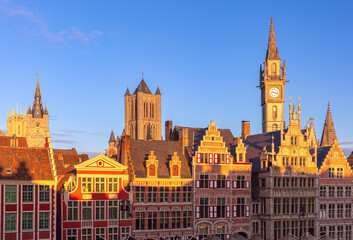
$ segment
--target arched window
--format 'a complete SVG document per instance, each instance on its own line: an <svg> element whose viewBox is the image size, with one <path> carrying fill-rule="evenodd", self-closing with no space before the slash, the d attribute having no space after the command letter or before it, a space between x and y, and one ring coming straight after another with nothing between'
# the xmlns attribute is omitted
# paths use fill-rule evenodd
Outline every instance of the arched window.
<svg viewBox="0 0 353 240"><path fill-rule="evenodd" d="M272 129L274 131L276 131L278 127L277 128L277 124L273 124Z"/></svg>
<svg viewBox="0 0 353 240"><path fill-rule="evenodd" d="M277 117L277 106L273 106L272 111L272 115L273 119L276 119Z"/></svg>
<svg viewBox="0 0 353 240"><path fill-rule="evenodd" d="M272 75L276 75L277 73L277 67L275 63L272 63Z"/></svg>
<svg viewBox="0 0 353 240"><path fill-rule="evenodd" d="M133 115L134 110L133 112L134 106L133 107L133 102L131 99L131 109L130 107L131 115L131 119L132 121L134 116Z"/></svg>

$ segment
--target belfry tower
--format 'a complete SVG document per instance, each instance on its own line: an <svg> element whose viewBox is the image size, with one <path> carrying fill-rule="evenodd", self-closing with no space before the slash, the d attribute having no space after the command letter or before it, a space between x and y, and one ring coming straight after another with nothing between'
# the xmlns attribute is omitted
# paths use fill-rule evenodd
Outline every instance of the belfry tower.
<svg viewBox="0 0 353 240"><path fill-rule="evenodd" d="M161 94L158 86L155 94L152 94L142 76L142 80L136 89L133 94L130 94L128 87L125 94L125 130L126 134L130 135L131 139L146 140L162 140L161 129Z"/></svg>
<svg viewBox="0 0 353 240"><path fill-rule="evenodd" d="M262 118L262 128L263 132L275 131L281 129L285 128L284 117L284 97L286 80L285 67L285 61L283 61L283 67L281 64L281 59L280 59L276 43L273 22L272 16L271 18L271 22L269 39L267 52L265 62L264 60L263 70L260 64L260 82L261 96Z"/></svg>

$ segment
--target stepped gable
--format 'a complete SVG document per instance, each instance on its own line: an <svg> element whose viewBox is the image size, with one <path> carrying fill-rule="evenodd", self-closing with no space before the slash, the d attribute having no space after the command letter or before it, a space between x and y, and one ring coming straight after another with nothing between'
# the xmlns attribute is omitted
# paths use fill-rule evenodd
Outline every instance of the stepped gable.
<svg viewBox="0 0 353 240"><path fill-rule="evenodd" d="M136 178L147 178L146 167L145 163L149 156L151 151L154 151L154 154L159 162L158 167L158 178L170 178L169 166L169 162L176 151L181 163L181 178L192 178L191 170L180 146L178 142L172 141L160 141L156 140L152 141L138 140L130 140L130 154L132 163L135 173Z"/></svg>
<svg viewBox="0 0 353 240"><path fill-rule="evenodd" d="M245 146L247 147L246 158L248 161L252 163L252 167L254 171L258 171L261 169L260 162L260 157L264 147L266 147L266 150L270 152L271 151L272 137L273 135L274 137L274 142L275 152L278 152L281 141L281 130L277 130L279 131L267 132L260 134L253 135L249 135L244 142Z"/></svg>
<svg viewBox="0 0 353 240"><path fill-rule="evenodd" d="M1 146L0 149L0 179L23 180L55 180L51 169L49 153L48 148L33 148L5 147Z"/></svg>
<svg viewBox="0 0 353 240"><path fill-rule="evenodd" d="M331 150L332 146L324 146L326 147L321 147L317 148L317 166L319 170L321 166L330 150Z"/></svg>
<svg viewBox="0 0 353 240"><path fill-rule="evenodd" d="M20 137L4 136L0 136L0 146L9 147L11 146L11 139L15 139L16 141L16 147L28 147L27 141L26 137Z"/></svg>
<svg viewBox="0 0 353 240"><path fill-rule="evenodd" d="M175 126L175 127L172 134L172 139L176 141L179 140L180 133L184 130L182 129L188 129L188 135L189 147L196 149L201 144L199 143L203 140L203 136L206 134L206 130L208 130L208 128L197 128L187 127ZM220 132L220 136L222 137L226 147L231 148L234 146L234 137L230 129L216 129Z"/></svg>

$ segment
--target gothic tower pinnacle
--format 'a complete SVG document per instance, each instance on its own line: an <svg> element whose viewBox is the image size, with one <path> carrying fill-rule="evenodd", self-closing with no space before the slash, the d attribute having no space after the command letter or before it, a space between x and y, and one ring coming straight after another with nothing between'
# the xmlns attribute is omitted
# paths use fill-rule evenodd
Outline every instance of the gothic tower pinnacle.
<svg viewBox="0 0 353 240"><path fill-rule="evenodd" d="M270 33L269 36L268 46L263 68L260 65L260 82L261 96L262 118L262 126L263 132L276 131L285 128L284 117L284 87L286 82L285 67L285 61L281 66L281 60L279 57L279 55L274 32L273 18L271 17Z"/></svg>
<svg viewBox="0 0 353 240"><path fill-rule="evenodd" d="M322 134L321 140L321 144L319 144L323 147L324 146L328 146L333 145L336 138L336 134L334 126L330 109L330 102L328 102L328 107L325 122Z"/></svg>

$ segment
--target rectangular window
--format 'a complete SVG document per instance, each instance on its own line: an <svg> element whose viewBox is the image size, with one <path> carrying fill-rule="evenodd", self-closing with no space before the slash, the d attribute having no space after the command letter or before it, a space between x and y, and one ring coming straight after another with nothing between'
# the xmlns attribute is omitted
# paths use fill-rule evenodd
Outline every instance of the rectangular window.
<svg viewBox="0 0 353 240"><path fill-rule="evenodd" d="M291 204L291 212L292 214L296 214L300 213L298 211L298 198L292 198L291 201L292 199Z"/></svg>
<svg viewBox="0 0 353 240"><path fill-rule="evenodd" d="M226 199L224 198L217 198L217 218L225 218L226 216Z"/></svg>
<svg viewBox="0 0 353 240"><path fill-rule="evenodd" d="M135 215L135 224L136 230L144 230L145 228L145 212L136 212Z"/></svg>
<svg viewBox="0 0 353 240"><path fill-rule="evenodd" d="M259 235L260 231L259 233L259 222L252 222L252 234L255 235Z"/></svg>
<svg viewBox="0 0 353 240"><path fill-rule="evenodd" d="M109 201L108 204L109 205L108 212L109 219L118 219L118 201Z"/></svg>
<svg viewBox="0 0 353 240"><path fill-rule="evenodd" d="M313 198L308 198L308 213L315 213L315 199Z"/></svg>
<svg viewBox="0 0 353 240"><path fill-rule="evenodd" d="M337 186L337 197L343 197L343 186Z"/></svg>
<svg viewBox="0 0 353 240"><path fill-rule="evenodd" d="M335 176L334 172L334 168L328 168L328 177L330 178L334 178Z"/></svg>
<svg viewBox="0 0 353 240"><path fill-rule="evenodd" d="M83 201L82 204L82 220L92 220L92 201Z"/></svg>
<svg viewBox="0 0 353 240"><path fill-rule="evenodd" d="M237 188L245 188L245 176L243 175L237 175Z"/></svg>
<svg viewBox="0 0 353 240"><path fill-rule="evenodd" d="M335 211L335 205L333 204L329 204L329 218L334 218L335 216L334 217L335 213L334 215Z"/></svg>
<svg viewBox="0 0 353 240"><path fill-rule="evenodd" d="M108 178L108 191L111 192L118 192L118 178ZM143 186L142 188L144 188Z"/></svg>
<svg viewBox="0 0 353 240"><path fill-rule="evenodd" d="M135 192L136 196L136 202L139 203L144 203L145 201L145 187L143 186L136 186L135 188L136 192L135 190L136 194Z"/></svg>
<svg viewBox="0 0 353 240"><path fill-rule="evenodd" d="M68 201L68 219L69 221L78 220L78 201Z"/></svg>
<svg viewBox="0 0 353 240"><path fill-rule="evenodd" d="M83 177L82 179L81 177L82 181L82 192L85 193L92 192L92 178Z"/></svg>
<svg viewBox="0 0 353 240"><path fill-rule="evenodd" d="M209 188L209 175L200 175L200 188Z"/></svg>
<svg viewBox="0 0 353 240"><path fill-rule="evenodd" d="M281 214L281 198L274 198L274 214Z"/></svg>
<svg viewBox="0 0 353 240"><path fill-rule="evenodd" d="M157 229L157 212L148 212L148 228L149 230L156 229Z"/></svg>
<svg viewBox="0 0 353 240"><path fill-rule="evenodd" d="M163 202L168 203L169 201L169 187L160 187L160 202Z"/></svg>
<svg viewBox="0 0 353 240"><path fill-rule="evenodd" d="M101 238L104 239L105 239L105 228L95 228L95 238L96 240Z"/></svg>
<svg viewBox="0 0 353 240"><path fill-rule="evenodd" d="M130 210L129 212L130 206L129 208L130 204L130 201L126 200L122 200L120 204L121 206L121 208L126 208L123 206L128 206L127 210L120 211L120 215L121 213L120 219L124 220L129 218L130 216Z"/></svg>
<svg viewBox="0 0 353 240"><path fill-rule="evenodd" d="M352 214L351 216L351 206L353 206L349 203L350 204L346 204L346 211L345 216L346 214L346 218L351 218Z"/></svg>
<svg viewBox="0 0 353 240"><path fill-rule="evenodd" d="M220 238L221 239L225 239L225 226L219 226L221 225L217 226L216 231L216 236Z"/></svg>
<svg viewBox="0 0 353 240"><path fill-rule="evenodd" d="M67 229L67 240L76 240L78 239L77 234L77 229Z"/></svg>
<svg viewBox="0 0 353 240"><path fill-rule="evenodd" d="M50 216L50 212L39 212L39 228L40 230L44 230L49 229L49 222Z"/></svg>
<svg viewBox="0 0 353 240"><path fill-rule="evenodd" d="M207 198L200 198L200 218L208 218L209 216L209 199Z"/></svg>
<svg viewBox="0 0 353 240"><path fill-rule="evenodd" d="M148 187L148 202L155 202L153 203L157 202L157 187Z"/></svg>
<svg viewBox="0 0 353 240"><path fill-rule="evenodd" d="M17 214L15 213L5 213L5 231L16 231L16 226Z"/></svg>
<svg viewBox="0 0 353 240"><path fill-rule="evenodd" d="M85 229L87 228L83 228L82 231L82 240L92 240L92 229L89 228Z"/></svg>
<svg viewBox="0 0 353 240"><path fill-rule="evenodd" d="M130 236L130 227L121 227L121 239L128 239Z"/></svg>
<svg viewBox="0 0 353 240"><path fill-rule="evenodd" d="M343 204L337 204L337 218L343 218Z"/></svg>
<svg viewBox="0 0 353 240"><path fill-rule="evenodd" d="M105 178L95 178L95 192L105 192Z"/></svg>
<svg viewBox="0 0 353 240"><path fill-rule="evenodd" d="M326 235L326 226L321 226L320 229L320 236L318 237L322 237Z"/></svg>
<svg viewBox="0 0 353 240"><path fill-rule="evenodd" d="M162 211L164 212L160 212L160 229L167 229L169 228L168 224L169 225L168 223L169 219L169 212L167 211Z"/></svg>
<svg viewBox="0 0 353 240"><path fill-rule="evenodd" d="M172 229L176 229L180 228L180 211L172 211Z"/></svg>
<svg viewBox="0 0 353 240"><path fill-rule="evenodd" d="M191 228L192 214L192 212L190 211L184 211L183 214L183 228Z"/></svg>
<svg viewBox="0 0 353 240"><path fill-rule="evenodd" d="M172 187L172 202L176 202L174 203L180 202L180 187Z"/></svg>
<svg viewBox="0 0 353 240"><path fill-rule="evenodd" d="M339 178L343 178L343 168L337 168L337 176L335 177Z"/></svg>
<svg viewBox="0 0 353 240"><path fill-rule="evenodd" d="M191 196L192 190L191 192L191 187L184 186L183 189L183 202L191 202Z"/></svg>
<svg viewBox="0 0 353 240"><path fill-rule="evenodd" d="M6 185L5 188L5 203L16 203L17 201L17 185Z"/></svg>
<svg viewBox="0 0 353 240"><path fill-rule="evenodd" d="M335 237L335 231L336 233L335 226L329 226L329 237L333 239L337 239Z"/></svg>
<svg viewBox="0 0 353 240"><path fill-rule="evenodd" d="M104 220L105 218L105 201L96 201L96 212L95 210L96 214L96 220Z"/></svg>
<svg viewBox="0 0 353 240"><path fill-rule="evenodd" d="M289 214L290 212L290 199L288 198L283 198L283 214Z"/></svg>
<svg viewBox="0 0 353 240"><path fill-rule="evenodd" d="M40 185L39 188L39 202L49 202L50 200L50 190L49 185Z"/></svg>
<svg viewBox="0 0 353 240"><path fill-rule="evenodd" d="M337 239L343 239L343 225L338 225L337 228Z"/></svg>
<svg viewBox="0 0 353 240"><path fill-rule="evenodd" d="M22 188L22 201L25 203L29 202L33 202L33 185L23 185Z"/></svg>
<svg viewBox="0 0 353 240"><path fill-rule="evenodd" d="M320 211L319 216L321 219L325 219L326 217L326 204L320 204Z"/></svg>
<svg viewBox="0 0 353 240"><path fill-rule="evenodd" d="M329 186L329 197L334 197L335 195L335 187L333 186Z"/></svg>
<svg viewBox="0 0 353 240"><path fill-rule="evenodd" d="M237 217L245 217L245 198L237 198Z"/></svg>
<svg viewBox="0 0 353 240"><path fill-rule="evenodd" d="M351 197L351 187L350 186L346 186L345 192L345 196L347 197Z"/></svg>
<svg viewBox="0 0 353 240"><path fill-rule="evenodd" d="M200 227L199 230L199 236L198 234L199 238L199 239L203 239L208 237L208 227Z"/></svg>
<svg viewBox="0 0 353 240"><path fill-rule="evenodd" d="M320 197L326 197L326 186L320 186Z"/></svg>
<svg viewBox="0 0 353 240"><path fill-rule="evenodd" d="M346 240L352 240L352 229L351 225L346 225Z"/></svg>
<svg viewBox="0 0 353 240"><path fill-rule="evenodd" d="M217 175L217 188L226 188L226 175Z"/></svg>
<svg viewBox="0 0 353 240"><path fill-rule="evenodd" d="M25 231L33 230L33 212L23 212L22 215L22 230Z"/></svg>
<svg viewBox="0 0 353 240"><path fill-rule="evenodd" d="M112 227L114 228L109 228L108 231L108 239L115 240L115 239L117 240L118 238L118 228Z"/></svg>

